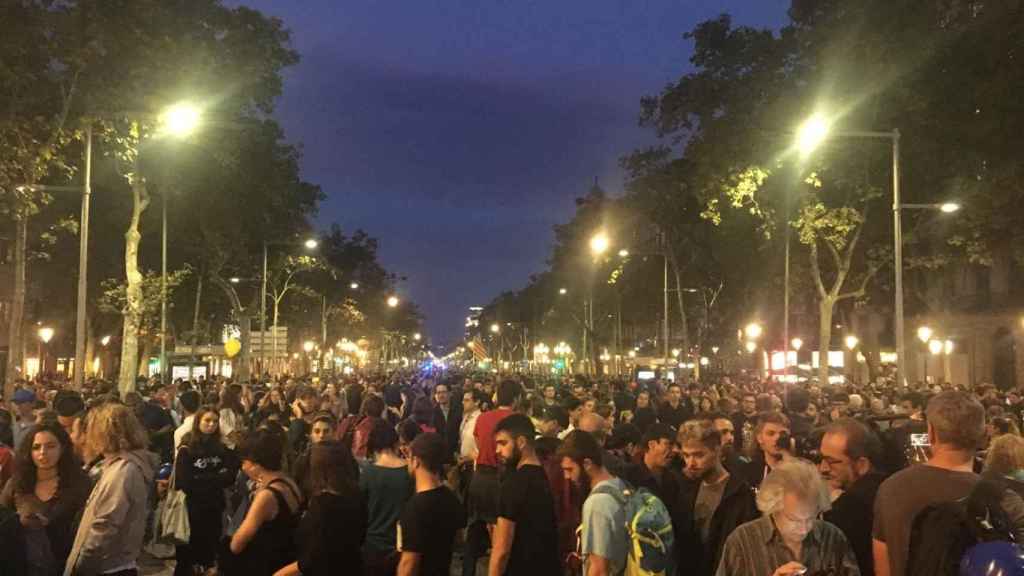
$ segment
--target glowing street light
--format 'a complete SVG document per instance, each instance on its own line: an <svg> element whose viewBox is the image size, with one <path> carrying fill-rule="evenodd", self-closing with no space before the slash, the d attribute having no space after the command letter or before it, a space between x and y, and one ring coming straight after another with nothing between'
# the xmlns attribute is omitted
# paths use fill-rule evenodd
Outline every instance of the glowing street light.
<svg viewBox="0 0 1024 576"><path fill-rule="evenodd" d="M359 288L359 284L355 282L351 282L349 286L351 290L356 290Z"/></svg>
<svg viewBox="0 0 1024 576"><path fill-rule="evenodd" d="M939 340L930 340L928 343L928 348L932 355L936 355L941 354L944 348L944 343Z"/></svg>
<svg viewBox="0 0 1024 576"><path fill-rule="evenodd" d="M820 114L815 113L803 123L797 131L796 140L796 145L800 155L805 157L811 154L827 137L831 127L830 122L825 117Z"/></svg>
<svg viewBox="0 0 1024 576"><path fill-rule="evenodd" d="M628 357L631 358L636 358L636 351L634 350L630 350L628 353Z"/></svg>
<svg viewBox="0 0 1024 576"><path fill-rule="evenodd" d="M500 332L500 325L496 323L495 323L490 326L490 330L491 332L496 334Z"/></svg>
<svg viewBox="0 0 1024 576"><path fill-rule="evenodd" d="M700 357L699 362L700 365L705 367L709 365L710 361L708 357L704 356Z"/></svg>
<svg viewBox="0 0 1024 576"><path fill-rule="evenodd" d="M303 346L303 350L308 353L312 352L315 346L314 342L310 340L308 340L304 342Z"/></svg>
<svg viewBox="0 0 1024 576"><path fill-rule="evenodd" d="M398 297L394 296L389 296L386 302L388 307L394 308L398 306L400 302Z"/></svg>
<svg viewBox="0 0 1024 576"><path fill-rule="evenodd" d="M593 255L597 256L603 254L608 249L610 242L607 236L603 233L598 233L591 238L590 243L590 248Z"/></svg>
<svg viewBox="0 0 1024 576"><path fill-rule="evenodd" d="M319 244L318 240L314 238L310 238L305 240L303 244L306 249L312 250L317 248Z"/></svg>
<svg viewBox="0 0 1024 576"><path fill-rule="evenodd" d="M943 344L943 350L944 354L949 355L953 353L955 346L953 340L945 340Z"/></svg>
<svg viewBox="0 0 1024 576"><path fill-rule="evenodd" d="M105 335L107 336L102 337L100 341L102 346L106 347L110 342L111 338L111 336L109 335Z"/></svg>
<svg viewBox="0 0 1024 576"><path fill-rule="evenodd" d="M628 257L630 253L629 252L629 251L625 249L621 249L618 253L619 257L624 258Z"/></svg>
<svg viewBox="0 0 1024 576"><path fill-rule="evenodd" d="M43 343L49 343L54 335L54 329L49 327L43 327L38 330L38 336Z"/></svg>
<svg viewBox="0 0 1024 576"><path fill-rule="evenodd" d="M420 341L422 337L420 333L414 333L413 335L413 339L416 341Z"/></svg>
<svg viewBox="0 0 1024 576"><path fill-rule="evenodd" d="M793 349L798 352L802 347L804 343L801 338L797 337L792 339L790 344Z"/></svg>
<svg viewBox="0 0 1024 576"><path fill-rule="evenodd" d="M176 137L186 137L195 132L201 121L201 111L195 106L186 102L182 102L171 106L164 111L160 116L160 122L164 132Z"/></svg>
<svg viewBox="0 0 1024 576"><path fill-rule="evenodd" d="M748 340L757 340L762 335L763 331L763 327L758 323L752 322L747 325L744 329L744 334Z"/></svg>
<svg viewBox="0 0 1024 576"><path fill-rule="evenodd" d="M232 277L230 278L229 279L230 283L235 284L239 284L241 280L239 277Z"/></svg>
<svg viewBox="0 0 1024 576"><path fill-rule="evenodd" d="M745 344L745 349L746 347L747 352L752 354L756 351L757 347L757 346L756 342L751 341L747 341Z"/></svg>
<svg viewBox="0 0 1024 576"><path fill-rule="evenodd" d="M852 351L856 348L859 343L859 339L853 335L846 336L844 341L847 348Z"/></svg>
<svg viewBox="0 0 1024 576"><path fill-rule="evenodd" d="M930 341L933 334L933 330L927 326L920 326L917 331L917 336L919 340L923 343L927 343Z"/></svg>
<svg viewBox="0 0 1024 576"><path fill-rule="evenodd" d="M958 211L962 207L957 203L951 202L947 202L939 205L939 210L944 213L953 213Z"/></svg>
<svg viewBox="0 0 1024 576"><path fill-rule="evenodd" d="M558 295L563 295L567 294L567 289L565 288L560 288L558 292L560 294Z"/></svg>

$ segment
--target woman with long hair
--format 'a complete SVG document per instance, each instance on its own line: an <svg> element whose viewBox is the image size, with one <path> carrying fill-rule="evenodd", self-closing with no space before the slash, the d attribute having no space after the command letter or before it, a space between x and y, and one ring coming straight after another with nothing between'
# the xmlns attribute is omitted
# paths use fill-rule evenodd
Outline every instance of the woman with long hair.
<svg viewBox="0 0 1024 576"><path fill-rule="evenodd" d="M366 576L389 576L395 573L398 563L398 552L396 546L396 526L403 507L413 493L413 483L407 469L407 464L400 454L398 433L385 420L376 420L368 438L368 452L373 461L364 464L360 478L360 488L367 505L368 524L366 542L363 548ZM412 428L418 430L414 424L409 423Z"/></svg>
<svg viewBox="0 0 1024 576"><path fill-rule="evenodd" d="M242 387L237 384L229 384L223 390L218 408L219 412L219 426L227 446L233 449L237 442L237 437L244 431L245 425L244 418L246 411L241 401Z"/></svg>
<svg viewBox="0 0 1024 576"><path fill-rule="evenodd" d="M299 487L282 470L285 437L279 430L259 429L244 436L238 446L238 457L241 461L241 469L257 486L241 524L230 539L227 552L221 560L220 571L230 576L269 576L296 560L294 535L302 502Z"/></svg>
<svg viewBox="0 0 1024 576"><path fill-rule="evenodd" d="M224 444L219 427L219 415L217 409L211 406L203 406L196 412L191 430L184 440L177 454L175 464L175 486L185 493L190 527L190 539L187 547L180 547L175 575L191 575L199 568L202 572L215 565L216 554L222 531L222 515L226 505L224 490L233 484L239 468L237 455Z"/></svg>
<svg viewBox="0 0 1024 576"><path fill-rule="evenodd" d="M65 576L81 574L116 574L120 576L134 576L138 574L137 560L143 546L147 516L150 510L149 495L154 481L155 455L147 451L148 440L145 430L131 409L121 404L111 402L90 410L86 420L85 453L90 460L94 455L102 455L99 478L88 499L65 568Z"/></svg>
<svg viewBox="0 0 1024 576"><path fill-rule="evenodd" d="M16 451L14 476L7 482L0 497L0 505L17 510L25 534L29 576L54 576L62 572L74 538L74 520L85 504L91 485L76 456L69 436L57 422L51 421L28 428L25 438Z"/></svg>
<svg viewBox="0 0 1024 576"><path fill-rule="evenodd" d="M343 573L358 574L362 571L362 546L367 531L367 512L365 500L359 489L359 468L349 448L336 440L313 444L310 449L309 487L311 495L306 512L299 523L296 533L298 560L278 570L275 576L326 576Z"/></svg>

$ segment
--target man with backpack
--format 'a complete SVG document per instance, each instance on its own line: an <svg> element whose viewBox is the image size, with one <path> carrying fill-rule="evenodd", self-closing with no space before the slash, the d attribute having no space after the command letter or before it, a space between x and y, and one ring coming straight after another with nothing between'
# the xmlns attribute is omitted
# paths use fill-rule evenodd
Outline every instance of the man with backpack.
<svg viewBox="0 0 1024 576"><path fill-rule="evenodd" d="M921 566L937 555L941 555L957 544L948 537L931 538L918 536L912 547L913 530L925 530L932 534L958 534L962 531L956 526L944 526L941 522L922 520L919 516L936 510L935 506L964 500L970 495L980 479L973 471L975 454L985 437L985 410L978 400L966 393L950 390L938 394L927 403L927 432L932 454L926 464L909 467L895 474L882 483L876 499L872 534L875 572L876 576L916 576ZM1024 534L1024 504L1015 493L1004 491L997 513L1008 516L1018 542ZM938 576L933 571L929 571L929 576Z"/></svg>
<svg viewBox="0 0 1024 576"><path fill-rule="evenodd" d="M634 490L624 481L612 475L605 467L603 450L593 435L578 429L566 437L557 454L565 476L589 494L583 505L578 559L583 561L583 573L588 576L616 576L628 572L632 574L663 575L670 572L673 541L672 523L665 505L646 489Z"/></svg>

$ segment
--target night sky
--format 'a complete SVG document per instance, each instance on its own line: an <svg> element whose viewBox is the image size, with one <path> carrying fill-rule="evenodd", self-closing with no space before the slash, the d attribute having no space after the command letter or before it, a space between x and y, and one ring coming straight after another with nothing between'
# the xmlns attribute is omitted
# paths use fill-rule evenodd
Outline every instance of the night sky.
<svg viewBox="0 0 1024 576"><path fill-rule="evenodd" d="M380 240L380 258L386 267L408 278L399 291L420 305L434 343L449 343L460 337L467 306L485 304L502 291L523 287L531 273L543 271L553 237L552 226L571 218L575 200L597 181L613 195L623 188L618 158L638 146L653 142L653 136L637 127L640 96L652 94L687 71L692 45L681 36L699 22L728 11L737 23L774 27L783 23L789 0L362 0L249 0L241 3L284 19L303 61L288 71L284 96L276 113L290 140L303 145L303 178L321 186L327 195L317 222L324 227L337 221L348 234L360 227Z"/></svg>

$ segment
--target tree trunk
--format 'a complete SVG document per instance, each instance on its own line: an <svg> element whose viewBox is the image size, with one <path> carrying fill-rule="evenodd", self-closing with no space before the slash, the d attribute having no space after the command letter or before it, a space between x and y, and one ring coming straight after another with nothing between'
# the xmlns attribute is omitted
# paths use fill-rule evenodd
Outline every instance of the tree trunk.
<svg viewBox="0 0 1024 576"><path fill-rule="evenodd" d="M86 330L85 349L84 366L78 367L76 365L76 370L83 370L83 384L88 378L91 372L94 377L96 373L92 368L96 354L95 341L91 316L87 313L86 318Z"/></svg>
<svg viewBox="0 0 1024 576"><path fill-rule="evenodd" d="M153 350L153 343L151 338L147 336L141 339L142 341L142 349L138 356L137 363L135 369L136 377L149 378L149 373L148 369L149 359Z"/></svg>
<svg viewBox="0 0 1024 576"><path fill-rule="evenodd" d="M280 363L278 356L278 335L279 307L280 299L274 297L273 312L273 326L272 330L273 338L273 344L271 364L275 369L271 374L276 375L279 373Z"/></svg>
<svg viewBox="0 0 1024 576"><path fill-rule="evenodd" d="M681 273L675 256L674 251L670 251L670 261L673 271L676 284L676 294L680 317L680 326L678 332L681 336L681 344L680 348L682 352L681 357L692 361L690 357L690 343L689 336L688 317L686 312L681 279Z"/></svg>
<svg viewBox="0 0 1024 576"><path fill-rule="evenodd" d="M24 348L23 335L26 286L26 261L28 216L23 214L16 220L14 266L14 281L9 328L9 342L4 390L4 398L9 400L13 396L15 380L24 374L23 369Z"/></svg>
<svg viewBox="0 0 1024 576"><path fill-rule="evenodd" d="M199 273L197 280L197 286L196 290L192 330L190 341L190 356L189 377L191 378L193 371L193 366L196 362L196 346L199 336L198 332L203 282L203 274Z"/></svg>
<svg viewBox="0 0 1024 576"><path fill-rule="evenodd" d="M832 323L835 299L831 297L825 297L820 299L819 306L819 362L818 373L819 385L823 387L828 385L829 371L829 364L828 353L831 339Z"/></svg>
<svg viewBox="0 0 1024 576"><path fill-rule="evenodd" d="M142 214L148 206L149 200L145 181L139 173L139 164L137 158L134 164L134 172L129 178L133 199L133 209L130 223L125 235L126 306L123 312L124 322L122 337L121 363L118 382L118 388L122 397L127 393L135 390L136 369L139 363L138 351L139 343L139 330L142 319L142 286L143 278L138 265L138 253L141 236L139 229Z"/></svg>

